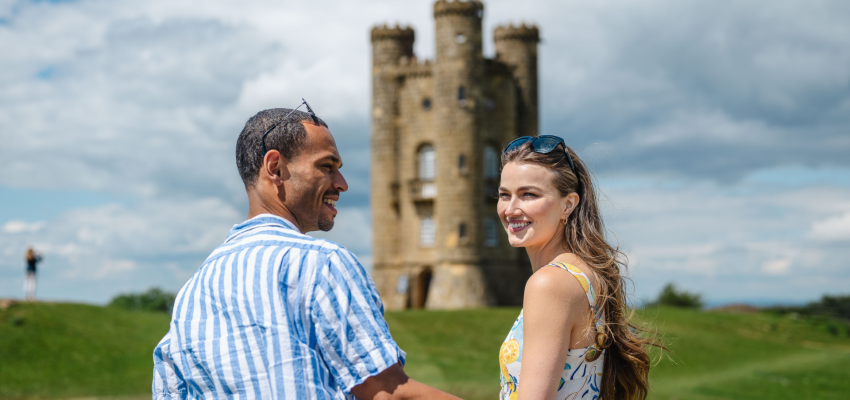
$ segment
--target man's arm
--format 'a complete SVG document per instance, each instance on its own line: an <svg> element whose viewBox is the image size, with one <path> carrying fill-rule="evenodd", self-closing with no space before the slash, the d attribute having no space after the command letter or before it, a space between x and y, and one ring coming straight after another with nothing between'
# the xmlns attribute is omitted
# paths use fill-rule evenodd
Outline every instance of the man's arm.
<svg viewBox="0 0 850 400"><path fill-rule="evenodd" d="M445 399L455 399L459 400L459 398L434 388L413 380L408 377L404 371L402 366L399 362L376 375L369 378L361 384L353 388L350 393L360 400L375 400L432 399L438 400Z"/></svg>

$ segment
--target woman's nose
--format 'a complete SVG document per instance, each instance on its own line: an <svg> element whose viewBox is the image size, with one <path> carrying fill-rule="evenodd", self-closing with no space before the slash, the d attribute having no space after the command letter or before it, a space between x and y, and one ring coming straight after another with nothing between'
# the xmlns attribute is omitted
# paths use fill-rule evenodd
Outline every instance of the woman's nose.
<svg viewBox="0 0 850 400"><path fill-rule="evenodd" d="M514 197L512 197L505 211L505 215L510 216L515 216L523 214L519 206L518 201L519 200Z"/></svg>

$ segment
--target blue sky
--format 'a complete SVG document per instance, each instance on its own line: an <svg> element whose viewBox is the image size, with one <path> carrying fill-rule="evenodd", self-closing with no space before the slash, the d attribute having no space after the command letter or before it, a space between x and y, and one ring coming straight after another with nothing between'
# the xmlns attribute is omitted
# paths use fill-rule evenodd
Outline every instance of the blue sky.
<svg viewBox="0 0 850 400"><path fill-rule="evenodd" d="M347 0L226 2L140 1L0 1L0 206L0 297L21 297L24 249L33 244L46 255L40 271L40 298L104 303L117 293L157 286L176 291L234 225L244 218L247 206L232 156L236 137L246 119L263 108L295 106L303 96L330 125L340 146L351 190L341 197L337 228L324 235L354 250L367 265L371 263L369 177L370 27L376 24L410 23L416 31L415 51L420 59L434 57L432 1ZM828 293L847 293L850 276L850 78L850 2L821 0L808 2L743 0L728 4L704 0L527 1L519 8L514 1L485 1L484 56L492 56L492 29L499 23L534 22L541 28L540 61L541 133L560 135L591 165L603 194L603 211L611 236L628 254L636 299L653 297L667 281L701 294L710 302L804 302Z"/></svg>

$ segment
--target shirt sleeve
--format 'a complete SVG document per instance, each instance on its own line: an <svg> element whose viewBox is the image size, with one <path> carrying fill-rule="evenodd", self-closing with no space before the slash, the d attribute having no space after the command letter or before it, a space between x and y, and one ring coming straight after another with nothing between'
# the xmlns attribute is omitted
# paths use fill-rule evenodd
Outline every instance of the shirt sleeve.
<svg viewBox="0 0 850 400"><path fill-rule="evenodd" d="M351 389L396 363L405 363L405 353L400 350L390 334L384 315L382 303L372 280L357 259L344 248L327 255L326 259L318 261L310 304L311 328L317 339L319 351L335 380L345 393L350 393Z"/></svg>
<svg viewBox="0 0 850 400"><path fill-rule="evenodd" d="M156 347L153 354L154 364L152 388L152 400L173 399L178 399L182 400L187 398L186 384L170 356L170 331L160 342Z"/></svg>

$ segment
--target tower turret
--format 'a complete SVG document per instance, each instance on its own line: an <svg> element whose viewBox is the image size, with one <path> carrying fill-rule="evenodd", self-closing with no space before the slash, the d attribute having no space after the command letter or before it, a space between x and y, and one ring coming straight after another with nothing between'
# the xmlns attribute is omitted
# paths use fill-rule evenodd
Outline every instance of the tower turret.
<svg viewBox="0 0 850 400"><path fill-rule="evenodd" d="M374 27L371 32L371 39L373 50L373 64L372 75L373 91L372 95L371 184L372 225L385 227L389 231L394 232L398 230L399 218L397 205L399 183L397 151L398 143L398 133L395 121L398 111L398 94L401 83L398 78L399 61L403 57L412 57L415 34L411 27L389 27L385 25L381 27ZM398 262L399 248L398 235L376 235L374 239L374 269L379 270L386 265Z"/></svg>
<svg viewBox="0 0 850 400"><path fill-rule="evenodd" d="M436 57L433 69L434 79L434 124L436 140L435 147L437 172L435 181L439 197L434 201L434 212L438 242L435 246L437 267L433 277L433 287L428 306L438 308L463 308L487 305L487 292L482 284L481 257L477 245L481 238L480 214L484 205L483 186L480 177L480 168L468 168L468 172L461 172L459 165L466 162L470 166L478 166L481 162L479 110L481 106L483 73L482 30L483 4L479 1L439 0L434 3ZM452 290L457 286L465 287L464 291Z"/></svg>
<svg viewBox="0 0 850 400"><path fill-rule="evenodd" d="M454 0L456 1L438 0L434 5L434 14L436 25L436 58L437 62L452 60L462 60L467 61L478 60L482 59L482 31L481 24L483 13L483 4L479 1L474 0L466 1Z"/></svg>
<svg viewBox="0 0 850 400"><path fill-rule="evenodd" d="M518 136L534 136L539 133L538 96L537 45L540 41L538 28L533 25L528 27L524 24L518 27L511 25L497 27L494 31L494 41L497 59L511 67L513 75L519 85L519 113Z"/></svg>
<svg viewBox="0 0 850 400"><path fill-rule="evenodd" d="M391 28L384 24L382 27L375 26L371 31L371 40L373 48L373 66L396 65L402 56L412 57L413 53L413 45L415 38L415 34L413 29L409 27L403 28L397 25Z"/></svg>

